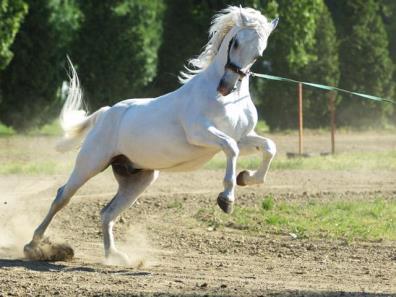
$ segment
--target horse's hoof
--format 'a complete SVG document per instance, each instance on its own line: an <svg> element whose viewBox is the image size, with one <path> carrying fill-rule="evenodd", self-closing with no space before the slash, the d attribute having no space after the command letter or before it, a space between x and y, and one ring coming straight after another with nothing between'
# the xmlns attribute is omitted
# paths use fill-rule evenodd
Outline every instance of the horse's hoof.
<svg viewBox="0 0 396 297"><path fill-rule="evenodd" d="M52 243L48 240L46 240L36 243L32 242L24 246L24 254L27 259L39 261L67 261L71 260L74 256L74 251L72 247L67 244L60 244Z"/></svg>
<svg viewBox="0 0 396 297"><path fill-rule="evenodd" d="M218 205L225 213L230 214L233 212L234 206L234 202L229 200L226 198L220 193L217 199L217 203Z"/></svg>
<svg viewBox="0 0 396 297"><path fill-rule="evenodd" d="M243 171L241 171L238 175L236 181L238 186L245 186L247 185L245 176L250 174L249 173L249 172L245 170Z"/></svg>
<svg viewBox="0 0 396 297"><path fill-rule="evenodd" d="M41 250L37 247L37 243L30 242L30 243L25 245L23 250L24 254L27 259L38 259L42 258Z"/></svg>

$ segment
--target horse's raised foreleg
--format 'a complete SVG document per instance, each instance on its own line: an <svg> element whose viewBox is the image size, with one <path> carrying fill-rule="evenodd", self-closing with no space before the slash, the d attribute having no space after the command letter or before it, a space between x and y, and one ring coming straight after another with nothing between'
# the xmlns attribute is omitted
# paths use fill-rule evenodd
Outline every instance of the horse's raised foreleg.
<svg viewBox="0 0 396 297"><path fill-rule="evenodd" d="M239 149L236 141L232 138L213 126L210 126L205 129L195 128L188 136L188 140L190 144L201 146L217 148L221 149L225 153L227 161L226 171L223 183L224 185L224 191L219 194L217 201L219 206L224 212L229 213L233 212L233 206L235 198L236 174L236 163L239 153Z"/></svg>
<svg viewBox="0 0 396 297"><path fill-rule="evenodd" d="M139 195L151 184L156 180L159 174L159 171L147 170L138 170L134 172L130 172L122 170L118 170L113 165L113 170L116 178L119 184L119 188L117 193L113 199L102 209L101 214L104 245L106 261L110 264L129 264L128 256L116 249L112 230L113 228L116 217L135 202Z"/></svg>
<svg viewBox="0 0 396 297"><path fill-rule="evenodd" d="M270 139L259 136L255 134L251 134L243 138L238 142L238 146L242 155L245 155L257 153L262 153L262 163L256 171L251 171L245 170L239 173L237 177L237 184L241 186L251 185L264 183L266 175L268 171L270 164L276 153L276 146L274 142Z"/></svg>

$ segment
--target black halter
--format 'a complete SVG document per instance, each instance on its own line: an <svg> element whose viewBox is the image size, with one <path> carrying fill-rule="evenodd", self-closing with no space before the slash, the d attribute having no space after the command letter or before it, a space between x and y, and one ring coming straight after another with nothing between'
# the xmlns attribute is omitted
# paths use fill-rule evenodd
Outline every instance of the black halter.
<svg viewBox="0 0 396 297"><path fill-rule="evenodd" d="M241 80L246 76L249 74L249 70L245 71L244 71L238 66L232 62L231 62L230 58L230 54L231 46L233 43L235 38L232 38L229 43L227 55L227 62L225 65L225 69L228 69L236 73L240 76L239 80Z"/></svg>

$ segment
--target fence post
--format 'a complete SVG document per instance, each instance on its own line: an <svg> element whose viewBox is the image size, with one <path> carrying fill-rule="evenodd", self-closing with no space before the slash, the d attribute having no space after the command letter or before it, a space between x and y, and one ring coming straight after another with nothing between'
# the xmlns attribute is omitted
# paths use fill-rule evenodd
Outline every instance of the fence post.
<svg viewBox="0 0 396 297"><path fill-rule="evenodd" d="M331 153L334 154L335 154L335 137L336 123L335 110L335 106L336 92L331 92L329 95L329 106L330 116L331 134Z"/></svg>
<svg viewBox="0 0 396 297"><path fill-rule="evenodd" d="M299 155L302 155L303 153L303 102L302 104L303 98L303 92L302 85L300 82L298 85L298 109L299 127Z"/></svg>

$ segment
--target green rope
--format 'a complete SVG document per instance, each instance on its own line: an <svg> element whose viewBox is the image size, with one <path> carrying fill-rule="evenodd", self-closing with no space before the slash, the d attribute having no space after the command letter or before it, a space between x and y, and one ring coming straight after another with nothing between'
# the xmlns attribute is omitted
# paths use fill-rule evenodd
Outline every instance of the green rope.
<svg viewBox="0 0 396 297"><path fill-rule="evenodd" d="M286 78L275 76L264 74L262 74L251 72L251 76L256 77L258 77L270 80L281 81L296 83L301 83L301 84L316 88L332 91L336 91L345 93L350 94L361 97L371 100L383 102L388 102L394 104L396 104L396 102L392 100L371 95L355 92L350 91L336 87L323 85L314 83L304 82Z"/></svg>

